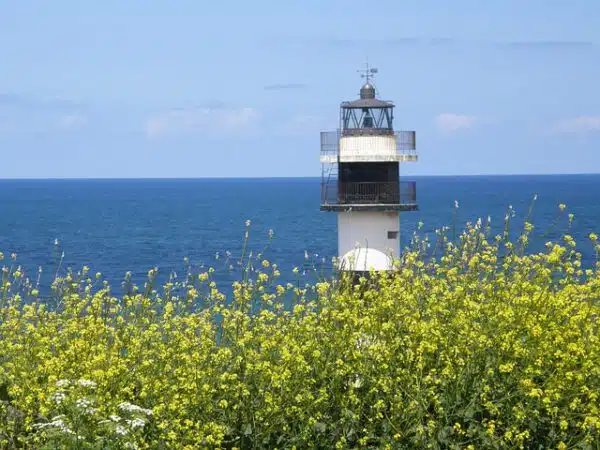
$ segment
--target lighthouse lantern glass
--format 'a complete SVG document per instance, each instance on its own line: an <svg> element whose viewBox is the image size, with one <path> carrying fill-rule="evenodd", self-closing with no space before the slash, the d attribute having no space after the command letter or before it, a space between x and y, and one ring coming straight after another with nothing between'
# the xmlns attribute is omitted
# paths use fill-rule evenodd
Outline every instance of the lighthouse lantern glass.
<svg viewBox="0 0 600 450"><path fill-rule="evenodd" d="M342 107L342 128L343 134L388 134L393 132L393 106L385 107L374 107L370 106L356 107L346 107Z"/></svg>

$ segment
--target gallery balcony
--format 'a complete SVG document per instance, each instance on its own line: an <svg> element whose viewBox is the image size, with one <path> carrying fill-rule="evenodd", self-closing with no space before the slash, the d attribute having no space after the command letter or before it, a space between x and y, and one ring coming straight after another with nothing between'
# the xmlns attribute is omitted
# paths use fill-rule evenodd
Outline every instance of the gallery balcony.
<svg viewBox="0 0 600 450"><path fill-rule="evenodd" d="M413 211L418 210L416 194L416 182L412 181L399 182L340 182L336 180L327 180L322 182L321 189L321 210L326 211Z"/></svg>

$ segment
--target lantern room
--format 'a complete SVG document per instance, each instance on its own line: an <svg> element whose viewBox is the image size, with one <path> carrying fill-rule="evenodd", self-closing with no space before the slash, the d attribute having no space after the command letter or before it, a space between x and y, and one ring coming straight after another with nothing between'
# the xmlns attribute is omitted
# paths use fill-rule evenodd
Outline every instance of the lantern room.
<svg viewBox="0 0 600 450"><path fill-rule="evenodd" d="M341 103L341 120L342 136L373 135L393 135L393 111L394 105L390 102L383 101L376 98L376 93L375 88L369 81L361 87L360 98L356 100Z"/></svg>

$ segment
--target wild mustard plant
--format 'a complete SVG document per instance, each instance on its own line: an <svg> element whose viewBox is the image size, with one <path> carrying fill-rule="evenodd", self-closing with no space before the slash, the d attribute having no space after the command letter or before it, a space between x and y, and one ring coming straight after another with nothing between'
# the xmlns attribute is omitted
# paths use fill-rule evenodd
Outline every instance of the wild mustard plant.
<svg viewBox="0 0 600 450"><path fill-rule="evenodd" d="M512 213L508 211L504 232L497 236L490 234L490 220L469 223L461 234L447 228L437 231L433 242L416 234L393 272L362 277L356 285L344 276L309 284L279 282L280 269L262 254L257 261L245 245L239 265L244 269L229 298L219 291L213 279L213 269L171 278L161 290L155 286L156 270L150 270L145 286L137 287L125 276L125 294L117 299L100 279L89 275L87 269L55 278L51 298L38 299L40 287L30 281L12 258L3 270L0 299L0 447L5 448L261 448L597 448L600 444L600 334L600 273L598 264L585 269L574 239L568 234L560 241L548 242L544 253L526 252L534 225L528 217L521 235L511 241L509 230ZM588 242L599 253L598 235L591 233Z"/></svg>

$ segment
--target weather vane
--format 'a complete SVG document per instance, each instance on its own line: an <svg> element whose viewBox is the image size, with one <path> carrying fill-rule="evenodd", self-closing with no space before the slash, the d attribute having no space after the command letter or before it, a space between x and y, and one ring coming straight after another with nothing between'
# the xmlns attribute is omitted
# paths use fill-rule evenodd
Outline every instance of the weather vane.
<svg viewBox="0 0 600 450"><path fill-rule="evenodd" d="M378 69L370 67L368 60L367 60L365 64L365 69L361 69L357 70L361 74L361 78L365 78L367 83L370 83L371 80L376 73L378 73Z"/></svg>

